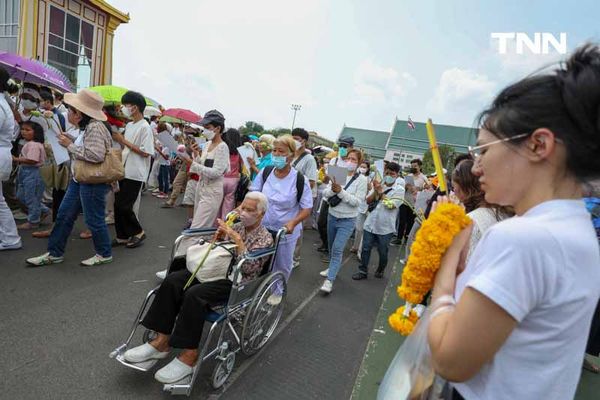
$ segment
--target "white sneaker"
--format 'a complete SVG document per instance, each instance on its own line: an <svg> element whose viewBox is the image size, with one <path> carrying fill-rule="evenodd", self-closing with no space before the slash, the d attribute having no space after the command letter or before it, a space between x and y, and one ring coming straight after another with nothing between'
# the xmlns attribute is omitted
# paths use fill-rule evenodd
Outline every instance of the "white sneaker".
<svg viewBox="0 0 600 400"><path fill-rule="evenodd" d="M108 257L103 257L97 254L86 260L82 260L81 263L82 266L94 266L106 264L110 263L114 260L112 256Z"/></svg>
<svg viewBox="0 0 600 400"><path fill-rule="evenodd" d="M293 261L293 266L292 264L293 269L295 269L300 266L300 262L298 261Z"/></svg>
<svg viewBox="0 0 600 400"><path fill-rule="evenodd" d="M128 350L124 353L124 357L126 361L133 363L139 363L154 359L163 359L168 356L169 352L161 352L147 342L141 345Z"/></svg>
<svg viewBox="0 0 600 400"><path fill-rule="evenodd" d="M273 294L268 298L267 303L272 306L276 306L280 304L282 300L282 296L281 295Z"/></svg>
<svg viewBox="0 0 600 400"><path fill-rule="evenodd" d="M46 253L40 256L27 259L26 262L31 265L37 266L41 266L53 264L61 263L65 260L64 259L63 257L55 257L50 255L50 253Z"/></svg>
<svg viewBox="0 0 600 400"><path fill-rule="evenodd" d="M323 284L319 291L321 291L328 294L332 292L333 284L330 280L326 279Z"/></svg>
<svg viewBox="0 0 600 400"><path fill-rule="evenodd" d="M20 240L15 244L9 245L1 243L0 244L0 251L9 250L17 250L22 248L22 243Z"/></svg>
<svg viewBox="0 0 600 400"><path fill-rule="evenodd" d="M13 218L16 220L26 220L28 217L28 215L19 210L15 210L17 211L13 211Z"/></svg>
<svg viewBox="0 0 600 400"><path fill-rule="evenodd" d="M328 277L329 270L328 268L320 272L320 276L324 277Z"/></svg>
<svg viewBox="0 0 600 400"><path fill-rule="evenodd" d="M155 275L158 279L163 280L166 278L167 273L167 269L163 269L165 270L157 271Z"/></svg>
<svg viewBox="0 0 600 400"><path fill-rule="evenodd" d="M168 364L164 367L160 369L156 372L154 376L156 380L162 383L168 384L177 382L182 380L193 373L193 368L181 361L176 357Z"/></svg>
<svg viewBox="0 0 600 400"><path fill-rule="evenodd" d="M105 219L105 223L108 225L113 225L115 224L114 217L106 217Z"/></svg>

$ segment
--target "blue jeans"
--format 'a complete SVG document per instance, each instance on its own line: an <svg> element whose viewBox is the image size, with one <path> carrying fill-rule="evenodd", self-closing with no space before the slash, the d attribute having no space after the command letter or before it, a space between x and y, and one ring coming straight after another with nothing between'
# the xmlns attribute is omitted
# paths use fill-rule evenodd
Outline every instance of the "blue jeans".
<svg viewBox="0 0 600 400"><path fill-rule="evenodd" d="M387 265L388 261L388 255L389 243L393 235L393 233L385 235L380 235L374 234L364 229L363 234L363 246L361 252L361 261L359 265L359 270L361 274L368 275L368 269L372 248L377 246L379 257L378 271L383 272Z"/></svg>
<svg viewBox="0 0 600 400"><path fill-rule="evenodd" d="M106 195L109 189L109 185L105 184L85 184L71 181L58 211L58 215L48 243L48 251L52 256L59 257L63 256L68 238L72 231L75 222L81 210L83 210L85 223L92 233L92 237L95 250L97 254L103 257L110 257L112 253L111 241L105 219Z"/></svg>
<svg viewBox="0 0 600 400"><path fill-rule="evenodd" d="M328 216L327 226L328 244L330 255L330 260L327 279L332 282L334 281L341 266L345 247L354 229L356 218L337 218L330 213Z"/></svg>
<svg viewBox="0 0 600 400"><path fill-rule="evenodd" d="M166 165L160 165L159 168L158 180L159 188L160 192L166 193L169 191L170 181L170 166Z"/></svg>
<svg viewBox="0 0 600 400"><path fill-rule="evenodd" d="M28 208L28 222L31 224L39 224L42 212L47 213L50 211L46 206L42 204L42 198L45 188L40 172L40 168L36 166L20 165L18 170L17 183L18 181L16 197Z"/></svg>

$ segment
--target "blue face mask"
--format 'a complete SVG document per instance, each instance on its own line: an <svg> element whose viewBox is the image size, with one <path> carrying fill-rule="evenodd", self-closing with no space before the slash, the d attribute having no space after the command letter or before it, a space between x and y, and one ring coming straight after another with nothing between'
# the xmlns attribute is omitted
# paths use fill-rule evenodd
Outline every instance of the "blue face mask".
<svg viewBox="0 0 600 400"><path fill-rule="evenodd" d="M348 152L347 148L341 147L340 147L338 152L340 157L342 158L347 156Z"/></svg>
<svg viewBox="0 0 600 400"><path fill-rule="evenodd" d="M394 184L394 183L396 180L396 178L391 176L385 176L384 179L385 184L390 185Z"/></svg>
<svg viewBox="0 0 600 400"><path fill-rule="evenodd" d="M286 164L287 164L287 160L285 156L272 156L272 158L273 166L277 169L281 169L285 168Z"/></svg>

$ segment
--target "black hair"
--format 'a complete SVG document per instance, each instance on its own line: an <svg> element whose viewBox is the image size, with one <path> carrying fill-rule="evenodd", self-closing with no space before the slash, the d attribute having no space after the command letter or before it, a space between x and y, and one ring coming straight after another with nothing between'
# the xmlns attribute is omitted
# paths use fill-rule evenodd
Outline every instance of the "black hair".
<svg viewBox="0 0 600 400"><path fill-rule="evenodd" d="M401 168L399 164L395 162L389 162L384 168L392 172L400 173Z"/></svg>
<svg viewBox="0 0 600 400"><path fill-rule="evenodd" d="M421 159L415 158L410 161L410 165L411 164L415 163L419 165L420 168L422 165L423 164Z"/></svg>
<svg viewBox="0 0 600 400"><path fill-rule="evenodd" d="M458 166L462 161L469 160L473 160L473 158L469 153L466 153L462 154L458 154L454 159L454 167Z"/></svg>
<svg viewBox="0 0 600 400"><path fill-rule="evenodd" d="M566 62L560 64L558 68L551 73L531 75L507 87L500 92L489 107L480 114L477 120L479 126L499 138L512 138L520 134L531 133L542 127L549 129L563 142L567 150L566 169L581 181L597 178L600 174L600 91L600 49L597 45L588 43L578 48ZM510 145L516 145L525 141L528 137L512 140Z"/></svg>
<svg viewBox="0 0 600 400"><path fill-rule="evenodd" d="M10 76L9 74L4 67L0 66L0 92L8 91L10 85L8 83Z"/></svg>
<svg viewBox="0 0 600 400"><path fill-rule="evenodd" d="M291 132L291 136L296 136L300 137L305 140L307 140L309 139L309 135L307 131L305 129L298 127L296 128L294 128Z"/></svg>
<svg viewBox="0 0 600 400"><path fill-rule="evenodd" d="M44 144L44 130L42 126L38 123L33 121L23 121L20 125L21 127L26 126L30 127L33 131L34 132L33 141Z"/></svg>
<svg viewBox="0 0 600 400"><path fill-rule="evenodd" d="M143 114L146 107L146 100L142 94L134 91L128 91L121 97L121 103L125 105L125 104L129 104L137 106L139 111Z"/></svg>
<svg viewBox="0 0 600 400"><path fill-rule="evenodd" d="M42 101L50 101L52 104L54 101L54 97L50 91L46 90L41 90L40 92L40 96Z"/></svg>
<svg viewBox="0 0 600 400"><path fill-rule="evenodd" d="M60 92L56 91L54 94L55 98L60 101L62 101L64 99L64 95Z"/></svg>
<svg viewBox="0 0 600 400"><path fill-rule="evenodd" d="M223 134L222 139L227 145L229 149L229 154L232 155L238 154L237 148L242 146L242 140L240 134L238 130L233 128L230 128Z"/></svg>

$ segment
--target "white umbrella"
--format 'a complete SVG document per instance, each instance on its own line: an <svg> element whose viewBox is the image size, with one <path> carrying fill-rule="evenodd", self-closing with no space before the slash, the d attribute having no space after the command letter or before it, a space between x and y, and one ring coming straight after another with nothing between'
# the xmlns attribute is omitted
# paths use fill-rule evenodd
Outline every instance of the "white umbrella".
<svg viewBox="0 0 600 400"><path fill-rule="evenodd" d="M162 115L161 111L157 108L152 106L147 106L144 111L144 116L147 117L160 116Z"/></svg>

